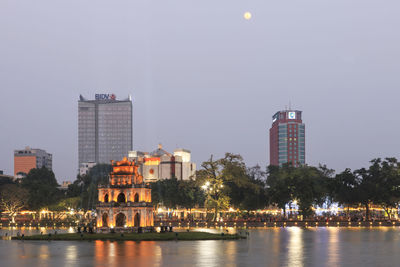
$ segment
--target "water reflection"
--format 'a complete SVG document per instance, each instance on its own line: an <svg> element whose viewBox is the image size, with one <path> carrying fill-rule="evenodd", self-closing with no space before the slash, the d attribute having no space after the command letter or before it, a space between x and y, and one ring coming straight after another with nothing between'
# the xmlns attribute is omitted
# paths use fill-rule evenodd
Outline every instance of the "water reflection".
<svg viewBox="0 0 400 267"><path fill-rule="evenodd" d="M302 229L298 227L292 227L287 229L290 235L289 237L288 248L288 260L287 265L290 266L304 266L303 257L303 242L302 237L303 233L303 229Z"/></svg>
<svg viewBox="0 0 400 267"><path fill-rule="evenodd" d="M49 266L49 246L47 245L41 245L39 249L39 266L44 267Z"/></svg>
<svg viewBox="0 0 400 267"><path fill-rule="evenodd" d="M217 241L209 240L211 241L198 242L197 244L196 253L197 257L196 261L199 265L200 266L218 266L217 257L217 252L218 254L217 247Z"/></svg>
<svg viewBox="0 0 400 267"><path fill-rule="evenodd" d="M390 266L397 266L400 261L400 256L398 252L400 239L400 228L341 228L331 227L323 228L305 228L289 227L291 228L249 229L250 236L247 240L227 241L183 241L161 242L121 242L99 241L92 242L68 241L18 241L0 240L0 266L59 266L102 266L106 267L135 266L256 266Z"/></svg>
<svg viewBox="0 0 400 267"><path fill-rule="evenodd" d="M97 266L117 267L123 266L127 266L134 262L136 266L145 266L151 262L151 266L160 266L162 253L159 245L155 242L150 241L142 242L126 241L122 242L100 241L94 241L94 265Z"/></svg>
<svg viewBox="0 0 400 267"><path fill-rule="evenodd" d="M339 241L339 234L340 228L336 227L331 227L327 229L329 233L328 246L328 253L327 251L328 259L328 266L336 266L340 265L340 260Z"/></svg>
<svg viewBox="0 0 400 267"><path fill-rule="evenodd" d="M78 264L78 246L76 245L69 245L66 247L65 254L66 262L66 266L77 266Z"/></svg>

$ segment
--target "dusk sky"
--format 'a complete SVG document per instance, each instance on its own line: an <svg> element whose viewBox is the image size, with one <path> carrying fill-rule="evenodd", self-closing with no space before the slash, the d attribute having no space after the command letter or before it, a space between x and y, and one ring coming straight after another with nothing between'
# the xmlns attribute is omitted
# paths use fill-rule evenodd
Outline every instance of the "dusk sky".
<svg viewBox="0 0 400 267"><path fill-rule="evenodd" d="M399 121L400 77L400 2L396 0L301 0L295 1L237 0L97 1L40 1L0 0L0 7L0 170L13 174L13 151L27 146L44 149L53 155L53 169L58 181L75 179L78 167L78 154L77 115L79 94L93 100L96 93L114 93L120 100L132 95L134 102L133 142L135 150L153 151L160 142L168 152L178 147L191 150L193 160L199 165L213 154L221 158L225 152L240 153L250 167L258 163L264 167L269 163L269 131L273 114L289 105L303 111L303 120L306 125L306 162L310 165L326 164L337 171L368 166L370 160L377 157L400 156L400 125ZM247 21L242 16L247 10L253 17Z"/></svg>

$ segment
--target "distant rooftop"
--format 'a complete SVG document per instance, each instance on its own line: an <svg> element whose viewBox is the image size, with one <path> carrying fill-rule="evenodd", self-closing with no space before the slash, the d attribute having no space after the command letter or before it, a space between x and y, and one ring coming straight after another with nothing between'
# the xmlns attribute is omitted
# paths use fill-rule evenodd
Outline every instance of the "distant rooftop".
<svg viewBox="0 0 400 267"><path fill-rule="evenodd" d="M118 100L115 94L95 94L95 98L94 100L90 100L86 98L81 95L79 97L79 102L100 103L109 103L128 102L132 102L132 99L130 95L126 99Z"/></svg>

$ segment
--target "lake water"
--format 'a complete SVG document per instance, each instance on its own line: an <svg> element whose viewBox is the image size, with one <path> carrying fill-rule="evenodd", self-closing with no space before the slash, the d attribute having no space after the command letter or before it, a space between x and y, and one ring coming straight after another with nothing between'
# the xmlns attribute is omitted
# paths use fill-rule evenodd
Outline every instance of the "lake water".
<svg viewBox="0 0 400 267"><path fill-rule="evenodd" d="M116 267L121 266L264 266L379 266L400 266L400 228L389 227L369 228L341 228L331 227L310 228L304 229L295 227L285 228L251 229L249 238L245 240L231 241L205 241L123 242L95 241L91 242L59 241L22 241L0 240L0 266L92 266ZM0 232L4 236L4 230Z"/></svg>

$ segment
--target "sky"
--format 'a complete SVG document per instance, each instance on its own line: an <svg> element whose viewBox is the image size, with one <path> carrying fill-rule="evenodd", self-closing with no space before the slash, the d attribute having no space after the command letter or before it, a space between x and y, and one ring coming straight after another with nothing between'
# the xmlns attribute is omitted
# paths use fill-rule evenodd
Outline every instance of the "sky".
<svg viewBox="0 0 400 267"><path fill-rule="evenodd" d="M135 150L153 151L159 142L169 152L179 147L191 150L193 160L199 165L213 154L215 159L229 152L241 154L249 167L258 164L265 168L269 161L269 131L273 114L291 103L291 107L303 111L303 121L306 125L306 163L312 165L325 164L339 172L347 168L367 167L371 159L378 157L400 157L399 152L400 46L399 23L400 2L396 0L300 0L293 1L259 0L170 0L166 1L140 0L107 1L103 0L39 0L35 1L0 0L0 170L13 174L13 151L27 146L44 149L53 155L53 169L58 181L75 180L78 168L77 129L77 109L79 94L93 100L96 93L115 93L120 100L133 95L133 144ZM242 17L245 12L251 12L252 17L249 21Z"/></svg>

